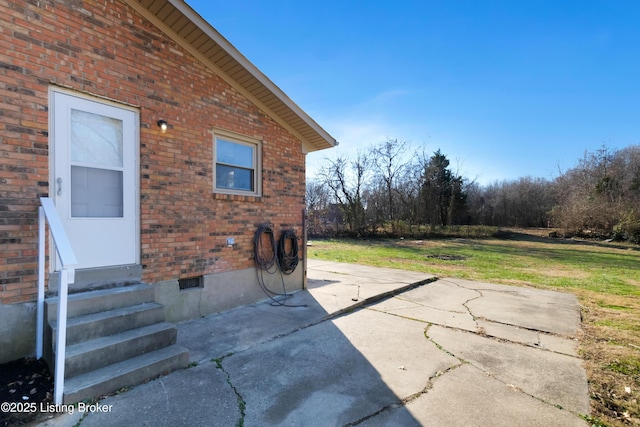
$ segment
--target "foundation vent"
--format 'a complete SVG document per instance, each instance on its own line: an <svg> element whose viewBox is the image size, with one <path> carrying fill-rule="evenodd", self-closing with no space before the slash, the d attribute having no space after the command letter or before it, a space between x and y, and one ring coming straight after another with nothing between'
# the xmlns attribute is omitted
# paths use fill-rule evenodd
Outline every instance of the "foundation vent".
<svg viewBox="0 0 640 427"><path fill-rule="evenodd" d="M197 288L203 288L203 276L198 276L196 277L178 279L179 289L182 290Z"/></svg>

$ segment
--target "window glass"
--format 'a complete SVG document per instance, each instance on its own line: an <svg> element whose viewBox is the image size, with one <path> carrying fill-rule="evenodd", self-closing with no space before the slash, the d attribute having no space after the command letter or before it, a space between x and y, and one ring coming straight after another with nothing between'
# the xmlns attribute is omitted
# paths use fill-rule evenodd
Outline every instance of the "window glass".
<svg viewBox="0 0 640 427"><path fill-rule="evenodd" d="M216 158L215 165L215 188L223 190L238 190L244 192L257 192L257 181L256 176L258 149L258 145L247 142L238 142L227 139L220 138L216 138L215 151Z"/></svg>
<svg viewBox="0 0 640 427"><path fill-rule="evenodd" d="M221 139L217 139L217 162L221 163L249 168L253 168L254 164L253 157L254 148L251 146L232 142Z"/></svg>
<svg viewBox="0 0 640 427"><path fill-rule="evenodd" d="M83 111L71 109L71 158L72 162L119 168L123 166L123 124L122 120Z"/></svg>
<svg viewBox="0 0 640 427"><path fill-rule="evenodd" d="M250 191L254 191L253 180L253 170L237 168L222 165L218 165L216 171L216 180L218 188L237 189Z"/></svg>
<svg viewBox="0 0 640 427"><path fill-rule="evenodd" d="M75 218L82 217L100 217L123 218L123 172L105 169L71 166L71 216Z"/></svg>

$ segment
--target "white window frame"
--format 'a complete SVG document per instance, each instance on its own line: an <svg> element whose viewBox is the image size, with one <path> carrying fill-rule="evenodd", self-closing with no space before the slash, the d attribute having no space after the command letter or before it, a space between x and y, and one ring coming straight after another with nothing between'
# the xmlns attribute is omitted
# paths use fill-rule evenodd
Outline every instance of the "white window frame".
<svg viewBox="0 0 640 427"><path fill-rule="evenodd" d="M220 129L215 129L212 131L213 137L213 193L238 195L261 196L262 192L262 141L258 139L249 137ZM252 167L253 173L253 190L245 190L237 188L218 187L216 182L217 178L217 169L218 165L217 152L217 143L218 139L240 145L252 147L253 157Z"/></svg>

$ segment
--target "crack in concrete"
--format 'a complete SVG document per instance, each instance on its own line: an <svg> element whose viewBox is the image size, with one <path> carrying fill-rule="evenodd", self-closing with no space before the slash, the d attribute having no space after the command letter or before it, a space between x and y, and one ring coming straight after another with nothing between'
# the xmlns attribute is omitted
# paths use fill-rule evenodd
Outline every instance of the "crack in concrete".
<svg viewBox="0 0 640 427"><path fill-rule="evenodd" d="M528 347L532 345L525 343L491 335L486 333L485 329L478 324L479 320L489 323L503 325L536 333L537 341L532 347L558 354L566 355L572 357L577 357L543 347L540 335L542 333L550 336L554 336L567 339L573 339L573 337L560 334L543 331L534 328L498 321L480 316L475 316L468 304L472 301L479 299L485 296L481 290L519 296L521 295L517 291L486 289L470 289L451 281L441 279L442 282L451 284L460 288L476 292L481 295L467 300L462 304L475 323L477 328L476 334L480 335L503 342L507 342ZM450 329L459 330L465 332L472 332L467 330L446 325L439 325ZM457 313L457 311L449 311L453 313Z"/></svg>
<svg viewBox="0 0 640 427"><path fill-rule="evenodd" d="M420 303L407 298L403 298L399 296L396 296L392 298L402 301L410 302L416 305L434 310L443 312L452 313L465 314L466 312L464 311L448 310L426 304Z"/></svg>
<svg viewBox="0 0 640 427"><path fill-rule="evenodd" d="M162 387L165 398L165 408L170 408L170 403L169 394L165 386L163 379L160 379L160 384ZM168 422L167 417L165 417L165 422Z"/></svg>
<svg viewBox="0 0 640 427"><path fill-rule="evenodd" d="M433 388L434 380L443 376L468 363L468 362L452 354L427 336L427 330L433 324L429 323L425 330L425 337L435 345L440 350L453 357L459 361L460 363L450 366L443 371L437 371L427 379L426 386L421 390L408 396L402 398L397 401L384 406L378 410L363 417L355 421L350 422L342 426L345 427L349 427L356 426L386 411L403 407L415 400L428 393Z"/></svg>
<svg viewBox="0 0 640 427"><path fill-rule="evenodd" d="M414 321L422 323L429 323L428 321L421 319L411 317L401 314L388 312L383 310L381 310L371 307L364 307L364 309L392 316L398 317L402 319Z"/></svg>
<svg viewBox="0 0 640 427"><path fill-rule="evenodd" d="M225 375L227 384L229 385L236 396L237 403L240 416L235 426L244 426L244 421L246 413L246 402L240 393L231 381L231 376L229 372L222 367L222 362L224 359L233 355L233 352L227 355L213 360L212 361L216 363L216 368L221 370Z"/></svg>
<svg viewBox="0 0 640 427"><path fill-rule="evenodd" d="M428 378L426 386L421 390L406 397L402 398L397 401L384 406L378 410L363 417L355 421L353 421L343 425L343 427L350 427L358 425L372 418L385 412L386 411L403 407L427 393L433 386L433 380L446 374L454 370L463 365L463 362L449 367L443 371L438 371Z"/></svg>
<svg viewBox="0 0 640 427"><path fill-rule="evenodd" d="M551 353L583 360L578 356L577 356L553 350L542 346L542 342L540 335L544 335L555 336L567 339L573 339L570 337L566 337L562 335L545 332L527 328L516 325L511 325L505 323L497 322L480 317L478 319L490 323L501 324L535 332L538 339L538 342L533 345L496 336L488 334L483 327L479 326L478 327L477 331L470 331L466 329L458 327L434 323L423 320L382 311L373 310L386 314L410 320L428 324L430 326L435 324L440 327L461 332L475 334L495 341L513 344L526 347L533 347L543 351L547 351Z"/></svg>
<svg viewBox="0 0 640 427"><path fill-rule="evenodd" d="M437 372L428 379L426 387L420 391L404 398L397 402L387 405L379 410L345 426L355 426L373 417L393 408L401 407L427 393L433 386L435 380L466 364L472 367L487 376L503 384L507 387L545 404L562 410L566 410L576 416L580 416L580 414L527 392L518 387L503 380L477 366L471 362L460 357L448 350L429 336L429 330L434 323L376 309L371 307L365 307L371 310L394 316L427 324L424 333L426 339L433 344L441 351L459 361L459 364L453 365L441 372ZM456 327L436 324L439 327L477 335L501 342L516 344L520 346L531 347L531 344L511 340L490 335L485 332L484 328L479 325L478 321L499 324L531 331L536 333L537 342L533 346L538 349L565 356L576 357L542 347L541 334L569 338L558 334L548 333L534 329L492 320L479 316L475 316L468 304L472 301L485 296L479 289L468 289L453 282L445 281L458 287L477 292L478 296L468 299L462 303L476 325L477 331L471 331ZM425 304L417 303L409 299L396 296L399 300L408 301L427 308L436 309ZM452 313L464 313L463 311L449 310L440 310ZM507 291L509 294L514 293Z"/></svg>
<svg viewBox="0 0 640 427"><path fill-rule="evenodd" d="M468 306L467 304L475 300L483 297L483 295L481 292L477 291L480 295L476 297L468 299L462 304L465 308L473 320L478 330L483 330L478 323L478 317L474 315L472 311Z"/></svg>
<svg viewBox="0 0 640 427"><path fill-rule="evenodd" d="M397 401L383 407L377 411L360 418L360 419L348 423L343 425L342 427L351 427L356 426L382 413L390 409L398 408L404 406L402 399Z"/></svg>
<svg viewBox="0 0 640 427"><path fill-rule="evenodd" d="M476 325L477 331L470 331L466 329L449 325L436 323L435 324L441 327L457 331L476 334L496 341L514 344L521 346L535 348L555 354L581 359L580 357L544 347L542 342L541 335L545 335L558 337L566 339L573 340L573 337L548 332L522 326L493 320L480 316L475 316L471 310L466 304L472 301L483 297L484 295L478 291L482 295L466 300L462 305L466 308L468 313ZM526 343L492 335L486 332L485 328L478 324L479 320L489 323L503 325L536 333L537 342L533 343ZM365 309L409 320L427 324L430 326L435 323L429 321L404 315L400 313L394 313L372 307L362 307ZM432 309L436 308L415 302L408 299L395 296L395 297L404 301L412 302L417 305ZM451 313L464 314L464 311L448 310L439 309L441 311Z"/></svg>
<svg viewBox="0 0 640 427"><path fill-rule="evenodd" d="M425 337L431 342L440 350L449 355L455 358L461 362L461 364L455 366L456 368L464 364L467 364L490 378L499 382L511 389L541 402L542 403L555 407L561 410L565 410L580 418L581 414L566 408L561 405L548 401L542 398L526 392L516 385L510 384L491 373L484 370L480 367L471 362L464 359L456 355L437 342L428 335L428 331L432 324L429 324L425 330ZM437 325L441 327L460 331L464 333L469 333L479 335L478 333L451 327ZM495 339L501 342L514 343L512 344L525 345L520 343L493 337L489 338ZM444 372L446 373L451 372L451 368ZM550 350L543 349L542 350L550 351L553 353L557 353ZM566 356L566 354L558 353Z"/></svg>
<svg viewBox="0 0 640 427"><path fill-rule="evenodd" d="M461 304L467 311L467 312L472 318L479 328L477 321L478 318L473 314L471 310L467 305L470 302L480 298L484 297L484 294L480 290L476 289L470 289L462 286L452 281L442 280L443 283L451 284L459 288L478 293L478 296L468 299Z"/></svg>
<svg viewBox="0 0 640 427"><path fill-rule="evenodd" d="M327 315L317 320L274 336L260 343L261 344L267 343L293 334L297 332L322 323L328 321L338 318L356 310L366 308L365 305L373 303L394 296L397 290L383 294L368 298L346 308ZM231 388L236 396L240 413L240 417L236 425L240 426L244 425L246 403L240 393L232 383L230 373L223 368L222 361L226 358L236 354L230 353L223 356L209 360L216 363L216 368L221 370L225 374L227 383ZM346 425L356 425L373 416L385 410L385 408L392 407L399 404L403 406L402 399L398 403L394 403L367 417L356 422L356 424L351 423ZM430 283L438 279L429 279L409 285L404 290L416 288ZM236 353L243 352L254 347L250 346L239 350ZM358 286L358 298L359 294L360 286Z"/></svg>
<svg viewBox="0 0 640 427"><path fill-rule="evenodd" d="M503 322L486 318L481 316L477 319L492 323L512 327L528 331L534 332L539 335L540 334L558 337L571 340L575 338L569 335L568 335L545 331L521 325L512 324L512 323Z"/></svg>
<svg viewBox="0 0 640 427"><path fill-rule="evenodd" d="M425 337L441 351L459 361L443 371L438 371L428 378L426 386L422 390L384 406L378 410L357 420L347 423L343 427L355 426L389 410L403 407L429 392L433 387L436 380L466 364L472 367L480 372L512 389L546 404L560 409L564 409L559 405L548 402L498 378L470 362L454 354L438 343L428 335L428 330L434 323L374 308L367 305L389 298L396 298L428 308L451 313L464 314L466 311L446 310L415 302L397 295L397 293L402 292L428 284L440 279L434 277L421 282L414 283L404 289L391 292L373 298L369 298L325 316L315 321L274 336L261 343L270 342L302 330L339 317L360 309L368 309L390 315L427 324L424 333ZM538 342L536 348L554 353L565 354L541 347L542 343L540 336L541 331L501 322L490 320L480 316L475 316L468 304L472 301L484 297L480 289L469 289L454 282L442 281L476 293L479 295L468 299L461 304L475 323L477 331L470 331L462 328L445 325L436 324L437 326L466 333L471 333L500 341L525 346L529 346L523 343L488 335L479 324L477 320L530 330L537 333ZM234 354L230 353L217 359L211 359L216 362L216 367L224 372L227 382L236 396L240 413L240 417L236 425L244 425L246 403L240 393L232 383L230 373L223 368L222 360ZM360 286L358 286L357 297L354 301L359 300ZM241 352L249 349L249 347L239 351ZM549 335L562 336L555 334L549 333ZM510 294L515 292L504 291ZM337 295L332 295L337 299ZM570 413L575 413L567 409Z"/></svg>
<svg viewBox="0 0 640 427"><path fill-rule="evenodd" d="M536 338L536 342L527 343L525 342L511 340L507 338L497 336L486 333L482 327L479 327L478 334L497 341L509 343L527 347L532 347L540 350L581 360L583 359L578 355L570 354L566 352L558 351L545 347L541 337L546 336L561 338L572 341L576 338L569 336L545 331L541 331L536 329L493 320L482 317L478 317L479 320L498 325L502 325L535 333ZM464 332L472 332L467 330L452 327L443 325L439 325L446 328L462 330Z"/></svg>

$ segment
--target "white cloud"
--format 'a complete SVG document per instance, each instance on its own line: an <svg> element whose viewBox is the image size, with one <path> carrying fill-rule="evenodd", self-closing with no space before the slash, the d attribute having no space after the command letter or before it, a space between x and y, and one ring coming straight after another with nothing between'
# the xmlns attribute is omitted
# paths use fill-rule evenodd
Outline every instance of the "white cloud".
<svg viewBox="0 0 640 427"><path fill-rule="evenodd" d="M377 143L386 140L389 127L379 120L367 121L363 121L353 120L345 118L332 123L325 121L325 129L331 129L331 134L340 143L337 147L308 154L306 162L307 168L307 178L312 179L325 162L327 158L334 159L340 156L351 157L356 154L359 150L365 150Z"/></svg>

